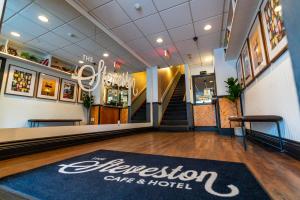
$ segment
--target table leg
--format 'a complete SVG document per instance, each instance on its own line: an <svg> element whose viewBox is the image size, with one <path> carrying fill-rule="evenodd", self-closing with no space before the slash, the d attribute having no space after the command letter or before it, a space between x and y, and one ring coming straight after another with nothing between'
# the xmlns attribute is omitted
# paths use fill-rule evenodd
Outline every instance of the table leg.
<svg viewBox="0 0 300 200"><path fill-rule="evenodd" d="M280 126L279 122L276 122L278 134L280 147L280 151L283 152L284 152L283 145L283 143L281 133Z"/></svg>

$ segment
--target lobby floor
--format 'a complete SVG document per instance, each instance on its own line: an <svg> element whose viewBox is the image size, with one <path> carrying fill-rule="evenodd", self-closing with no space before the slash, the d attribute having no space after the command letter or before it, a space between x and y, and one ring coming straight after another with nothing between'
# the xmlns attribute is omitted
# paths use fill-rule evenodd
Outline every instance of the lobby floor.
<svg viewBox="0 0 300 200"><path fill-rule="evenodd" d="M169 133L159 132L150 132L142 134L123 137L92 143L65 148L39 153L2 161L0 161L0 177L6 176L62 160L79 155L95 151L101 149L113 150L142 153L183 157L215 160L239 162L245 163L256 178L262 185L273 199L299 199L300 195L300 162L286 155L263 148L255 144L248 142L248 152L243 151L242 143L239 138L232 138L218 135L214 133L208 132Z"/></svg>

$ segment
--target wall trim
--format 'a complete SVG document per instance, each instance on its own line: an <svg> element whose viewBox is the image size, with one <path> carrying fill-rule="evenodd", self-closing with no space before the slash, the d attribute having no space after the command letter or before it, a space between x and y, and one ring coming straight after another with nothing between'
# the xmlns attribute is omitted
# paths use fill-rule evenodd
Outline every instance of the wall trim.
<svg viewBox="0 0 300 200"><path fill-rule="evenodd" d="M275 136L264 133L257 131L247 129L247 138L252 141L261 145L265 147L274 149L280 151L279 146L279 140L278 136ZM295 141L283 138L283 149L285 153L299 160L300 160L300 142Z"/></svg>
<svg viewBox="0 0 300 200"><path fill-rule="evenodd" d="M176 79L176 78L180 72L180 67L178 67L178 69L176 73L172 79L169 83L162 96L160 100L160 102L164 102L165 99L169 91L173 84Z"/></svg>
<svg viewBox="0 0 300 200"><path fill-rule="evenodd" d="M142 133L149 131L152 131L152 127L147 127L145 128L139 128L119 130L100 132L81 134L64 136L60 136L47 138L28 140L18 141L14 142L0 143L0 160L2 160L19 156L35 153L61 148L77 145L93 142L125 136Z"/></svg>

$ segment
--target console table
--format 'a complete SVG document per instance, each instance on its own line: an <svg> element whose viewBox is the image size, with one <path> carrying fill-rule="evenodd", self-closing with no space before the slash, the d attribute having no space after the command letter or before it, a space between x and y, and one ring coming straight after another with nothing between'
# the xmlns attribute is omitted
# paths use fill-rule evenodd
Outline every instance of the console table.
<svg viewBox="0 0 300 200"><path fill-rule="evenodd" d="M228 118L230 122L230 129L231 127L231 122L233 121L242 123L243 142L244 147L245 151L247 149L246 138L245 129L244 131L245 126L245 122L250 122L250 131L252 131L252 122L267 122L276 123L278 136L279 140L279 148L282 153L283 151L283 144L280 127L280 125L279 123L284 119L280 116L272 115L253 115L251 116L243 116L239 117L235 116L232 116Z"/></svg>
<svg viewBox="0 0 300 200"><path fill-rule="evenodd" d="M30 125L30 127L39 127L39 124L42 123L50 123L65 122L69 122L73 123L74 127L76 124L80 125L81 119L29 119L28 121Z"/></svg>

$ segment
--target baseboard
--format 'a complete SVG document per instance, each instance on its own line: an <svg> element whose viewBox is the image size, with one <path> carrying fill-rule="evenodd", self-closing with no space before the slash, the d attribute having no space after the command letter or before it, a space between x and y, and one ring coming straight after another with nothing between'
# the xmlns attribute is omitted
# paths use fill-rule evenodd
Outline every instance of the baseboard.
<svg viewBox="0 0 300 200"><path fill-rule="evenodd" d="M0 160L11 158L24 155L45 151L71 146L87 143L93 142L125 136L142 133L154 130L151 126L146 128L140 128L130 129L111 131L92 133L74 135L55 137L39 139L20 141L16 142L2 143L0 145Z"/></svg>
<svg viewBox="0 0 300 200"><path fill-rule="evenodd" d="M229 136L233 136L234 134L234 129L232 128L219 128L219 133L220 135Z"/></svg>
<svg viewBox="0 0 300 200"><path fill-rule="evenodd" d="M266 147L278 150L279 148L279 138L276 136L269 135L261 132L247 130L247 138L254 142L255 142ZM286 139L283 139L283 148L285 152L286 153L295 158L299 160L300 160L300 142L290 140Z"/></svg>
<svg viewBox="0 0 300 200"><path fill-rule="evenodd" d="M203 127L205 126L196 126L192 129L194 129L194 131L208 131L217 132L220 130L216 127L210 126Z"/></svg>

